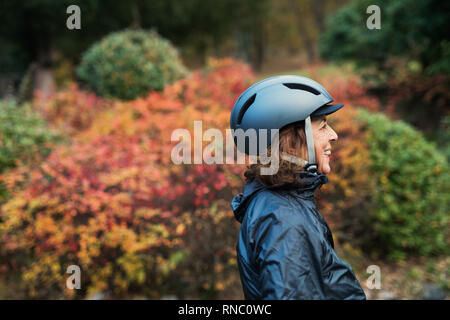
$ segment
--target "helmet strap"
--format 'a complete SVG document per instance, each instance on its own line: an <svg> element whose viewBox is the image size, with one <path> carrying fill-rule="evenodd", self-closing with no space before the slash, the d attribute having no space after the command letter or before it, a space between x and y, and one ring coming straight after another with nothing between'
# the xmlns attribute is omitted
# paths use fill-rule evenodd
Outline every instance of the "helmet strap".
<svg viewBox="0 0 450 320"><path fill-rule="evenodd" d="M283 152L280 154L280 158L286 161L293 163L302 167L306 167L308 165L308 161L305 160L293 155L286 153L287 152Z"/></svg>
<svg viewBox="0 0 450 320"><path fill-rule="evenodd" d="M308 156L308 164L305 166L305 170L312 173L317 173L318 166L317 165L315 157L315 152L313 136L311 120L310 116L308 116L305 120L305 133L307 142Z"/></svg>
<svg viewBox="0 0 450 320"><path fill-rule="evenodd" d="M312 173L317 174L318 167L316 163L315 156L314 139L313 141L312 126L310 116L305 119L305 133L307 142L308 156L308 161L284 152L280 154L281 159L291 162L304 167L306 171Z"/></svg>

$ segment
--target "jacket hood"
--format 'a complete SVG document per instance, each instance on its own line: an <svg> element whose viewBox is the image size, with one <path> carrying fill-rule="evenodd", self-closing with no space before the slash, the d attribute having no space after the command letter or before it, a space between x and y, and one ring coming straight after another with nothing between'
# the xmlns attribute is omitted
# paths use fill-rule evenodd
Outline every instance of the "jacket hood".
<svg viewBox="0 0 450 320"><path fill-rule="evenodd" d="M233 210L234 214L236 220L241 223L244 217L247 208L250 202L254 195L263 190L267 188L257 181L253 181L253 182L246 184L244 188L244 192L238 194L232 199L231 206ZM308 172L304 172L300 172L300 176L303 185L292 190L297 194L308 198L312 198L316 189L322 185L327 183L329 178L324 174L318 174L318 175Z"/></svg>

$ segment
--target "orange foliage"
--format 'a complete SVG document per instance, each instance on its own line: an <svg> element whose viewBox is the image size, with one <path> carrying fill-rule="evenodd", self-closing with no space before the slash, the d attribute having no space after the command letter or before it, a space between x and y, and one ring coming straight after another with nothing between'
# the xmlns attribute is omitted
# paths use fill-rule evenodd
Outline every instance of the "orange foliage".
<svg viewBox="0 0 450 320"><path fill-rule="evenodd" d="M76 84L72 83L65 89L57 92L51 96L43 95L38 91L36 91L33 103L35 108L40 111L44 118L55 127L60 129L65 134L69 136L77 131L86 129L92 122L96 114L105 107L105 101L101 98L96 96L90 92L80 90Z"/></svg>

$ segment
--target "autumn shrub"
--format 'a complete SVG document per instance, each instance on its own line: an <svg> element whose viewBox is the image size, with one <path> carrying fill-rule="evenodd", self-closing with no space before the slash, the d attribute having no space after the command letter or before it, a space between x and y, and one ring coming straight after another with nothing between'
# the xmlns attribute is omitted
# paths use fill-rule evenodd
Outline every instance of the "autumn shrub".
<svg viewBox="0 0 450 320"><path fill-rule="evenodd" d="M186 75L187 71L179 57L177 50L173 47L169 41L161 37L154 31L145 31L127 30L110 34L99 42L95 44L83 55L81 63L77 71L78 76L98 95L109 98L114 97L124 100L130 100L147 94L151 90L162 91L166 85L170 84Z"/></svg>
<svg viewBox="0 0 450 320"><path fill-rule="evenodd" d="M71 136L88 128L94 120L97 114L106 109L111 108L114 102L102 99L89 91L81 90L76 83L70 83L65 88L50 95L43 95L38 91L35 93L33 101L33 109L40 113L40 114L50 126L65 136Z"/></svg>
<svg viewBox="0 0 450 320"><path fill-rule="evenodd" d="M172 272L172 276L179 280L167 282L166 294L170 294L183 299L233 299L242 295L237 267L235 248L239 227L234 218L229 206L229 197L221 199L216 199L207 207L200 207L191 212L184 212L183 217L186 228L184 238L186 248L185 252L186 258L182 260Z"/></svg>
<svg viewBox="0 0 450 320"><path fill-rule="evenodd" d="M392 118L400 119L410 124L424 133L427 138L437 143L445 142L441 146L445 147L449 143L440 139L441 132L445 131L446 126L444 118L449 116L450 93L448 89L450 85L450 77L446 75L425 76L418 72L412 72L403 64L399 63L394 77L390 77L386 82L378 85L374 84L370 86L369 93L378 96L385 101L386 110L390 113Z"/></svg>
<svg viewBox="0 0 450 320"><path fill-rule="evenodd" d="M126 103L115 103L99 112L90 125L72 136L71 145L57 147L44 162L37 166L22 166L1 177L14 197L0 208L0 266L5 274L19 276L21 288L27 297L58 297L79 298L100 291L109 293L114 297L126 297L136 295L157 298L178 288L183 278L188 285L178 293L185 296L210 295L210 288L223 291L229 282L226 277L236 273L230 236L217 237L220 232L235 236L238 225L232 223L232 214L223 202L218 202L216 211L210 208L217 199L229 199L241 185L237 166L205 165L175 165L171 159L171 151L175 143L170 140L173 130L184 127L193 133L193 120L202 120L205 129L210 127L225 129L228 125L231 108L237 97L254 79L249 68L241 63L228 59L210 61L207 70L192 73L189 79L183 79L165 88L164 92L153 92L144 98ZM82 290L68 290L65 285L65 269L72 264L79 265L83 275ZM196 279L210 268L227 271L219 277L203 277L201 286L197 286ZM223 229L219 232L205 232L215 228L223 220L235 228ZM199 257L220 255L213 265ZM79 107L77 102L66 104L67 109ZM184 271L176 267L182 264L193 267ZM207 219L201 223L201 216L210 211ZM82 95L74 93L76 97L84 99ZM70 110L66 110L66 114L75 114ZM217 253L219 247L225 250Z"/></svg>
<svg viewBox="0 0 450 320"><path fill-rule="evenodd" d="M22 163L31 163L39 161L49 155L52 149L51 145L63 140L55 131L48 130L46 122L39 113L34 110L30 104L18 105L12 100L5 101L0 101L0 174L6 170L16 167ZM0 181L0 203L6 196L4 186Z"/></svg>
<svg viewBox="0 0 450 320"><path fill-rule="evenodd" d="M371 213L371 222L380 242L387 250L392 258L401 259L408 253L412 252L420 255L441 254L448 250L448 245L450 185L450 176L448 164L446 157L438 151L434 143L426 140L422 134L404 122L390 120L384 115L361 112L359 119L363 122L367 135L367 143L371 164L370 168L375 175L377 183L372 195L374 209Z"/></svg>

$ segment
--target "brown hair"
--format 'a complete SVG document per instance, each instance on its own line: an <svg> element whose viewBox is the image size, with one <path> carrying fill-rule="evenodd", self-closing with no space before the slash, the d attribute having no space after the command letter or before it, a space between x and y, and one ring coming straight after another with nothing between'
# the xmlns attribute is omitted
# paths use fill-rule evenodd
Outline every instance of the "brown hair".
<svg viewBox="0 0 450 320"><path fill-rule="evenodd" d="M284 186L301 186L301 182L296 171L304 171L304 168L298 164L280 158L275 160L279 162L279 168L276 174L272 175L261 175L259 170L263 167L269 167L271 164L262 164L258 162L257 164L250 164L247 168L244 174L246 178L246 183L257 181L269 188L272 188ZM280 130L279 137L279 156L284 152L297 157L307 160L307 147L306 138L304 130L304 121L292 124ZM267 151L269 157L271 153L271 147L269 147Z"/></svg>

